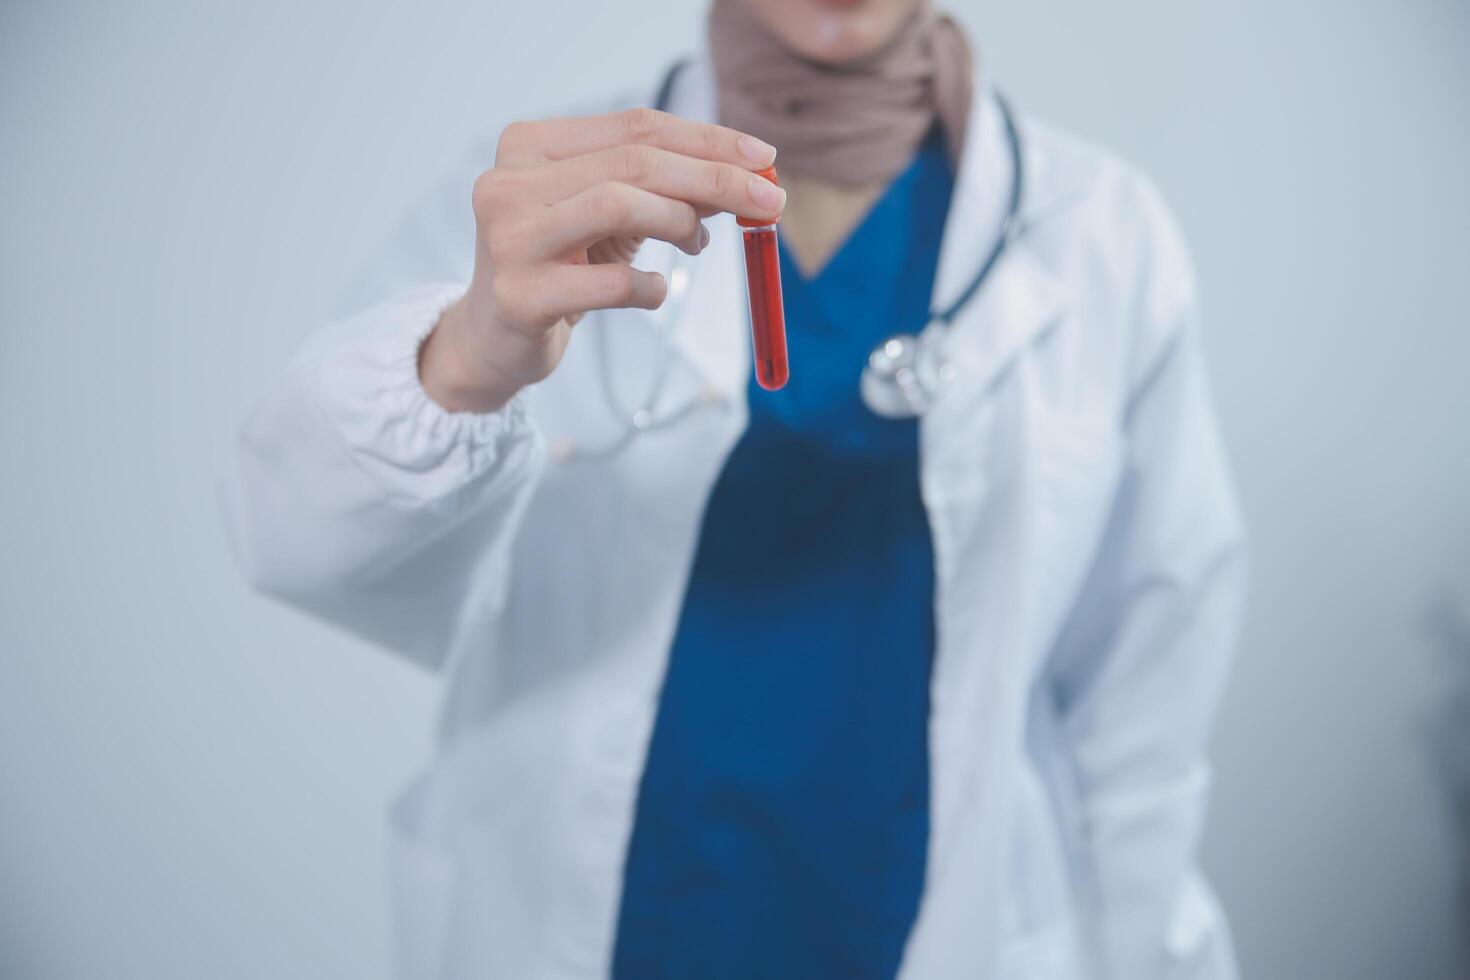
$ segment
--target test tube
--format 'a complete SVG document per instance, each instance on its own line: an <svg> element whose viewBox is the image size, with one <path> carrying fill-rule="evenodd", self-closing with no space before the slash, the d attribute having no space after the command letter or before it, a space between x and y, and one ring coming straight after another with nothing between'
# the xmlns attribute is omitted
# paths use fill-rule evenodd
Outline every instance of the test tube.
<svg viewBox="0 0 1470 980"><path fill-rule="evenodd" d="M781 388L788 382L789 374L776 223L737 217L743 233L751 322L755 377L762 388L773 391ZM757 173L776 184L777 176L774 166Z"/></svg>

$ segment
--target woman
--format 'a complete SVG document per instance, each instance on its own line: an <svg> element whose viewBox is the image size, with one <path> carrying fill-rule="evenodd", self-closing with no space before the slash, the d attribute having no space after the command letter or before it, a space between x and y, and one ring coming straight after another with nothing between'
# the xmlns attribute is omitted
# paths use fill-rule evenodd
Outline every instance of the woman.
<svg viewBox="0 0 1470 980"><path fill-rule="evenodd" d="M230 518L243 563L257 586L450 675L441 756L396 809L395 883L401 975L417 977L1220 977L1234 973L1225 927L1193 864L1208 785L1203 751L1239 611L1242 534L1199 360L1191 275L1177 231L1148 183L1119 162L1020 119L1016 138L957 27L920 0L714 0L709 55L670 78L667 109L517 123L414 222L375 281L388 298L313 342L244 428L229 485ZM733 215L781 223L792 380L778 393L754 384ZM860 398L858 379L875 343L924 328L932 310L958 310L940 332L951 377L921 418L879 418ZM959 302L1004 233L1006 244L971 300ZM691 274L671 324L652 313ZM758 176L777 151L787 193ZM475 240L459 239L471 181Z"/></svg>

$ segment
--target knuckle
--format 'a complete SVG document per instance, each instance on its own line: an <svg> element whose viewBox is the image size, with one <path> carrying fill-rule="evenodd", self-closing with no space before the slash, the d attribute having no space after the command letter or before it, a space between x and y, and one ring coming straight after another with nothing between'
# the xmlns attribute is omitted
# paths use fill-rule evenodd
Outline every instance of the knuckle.
<svg viewBox="0 0 1470 980"><path fill-rule="evenodd" d="M530 127L529 123L518 121L509 124L503 129L497 142L496 155L498 161L502 155L512 154L520 150L525 144Z"/></svg>
<svg viewBox="0 0 1470 980"><path fill-rule="evenodd" d="M697 141L701 154L705 157L711 159L718 159L726 154L726 137L722 131L712 126L707 126L700 129Z"/></svg>
<svg viewBox="0 0 1470 980"><path fill-rule="evenodd" d="M644 142L650 140L663 128L666 114L658 110L645 107L639 107L625 110L619 118L623 137L632 142Z"/></svg>
<svg viewBox="0 0 1470 980"><path fill-rule="evenodd" d="M595 227L617 228L627 223L632 215L632 204L630 190L626 185L615 182L606 182L599 185L588 198L589 218Z"/></svg>
<svg viewBox="0 0 1470 980"><path fill-rule="evenodd" d="M640 145L626 145L618 150L615 159L615 171L620 179L629 183L638 183L646 181L653 175L656 165L656 155L650 148Z"/></svg>
<svg viewBox="0 0 1470 980"><path fill-rule="evenodd" d="M471 200L474 213L482 220L496 210L503 190L504 177L502 172L492 169L482 173L475 179L472 189Z"/></svg>
<svg viewBox="0 0 1470 980"><path fill-rule="evenodd" d="M733 167L717 164L710 167L707 174L707 180L711 191L716 200L724 200L729 194L734 184Z"/></svg>

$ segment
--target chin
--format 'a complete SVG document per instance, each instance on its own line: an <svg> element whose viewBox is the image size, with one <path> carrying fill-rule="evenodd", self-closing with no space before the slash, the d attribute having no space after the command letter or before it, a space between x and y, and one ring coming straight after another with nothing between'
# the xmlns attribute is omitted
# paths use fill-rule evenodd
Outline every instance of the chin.
<svg viewBox="0 0 1470 980"><path fill-rule="evenodd" d="M824 64L838 64L860 58L878 49L895 34L918 4L919 0L744 0L755 15L778 40L799 56Z"/></svg>

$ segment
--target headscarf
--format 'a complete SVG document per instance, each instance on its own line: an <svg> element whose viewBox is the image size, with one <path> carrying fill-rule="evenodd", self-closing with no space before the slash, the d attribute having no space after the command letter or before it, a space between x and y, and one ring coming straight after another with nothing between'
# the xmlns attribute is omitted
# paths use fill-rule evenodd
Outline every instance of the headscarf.
<svg viewBox="0 0 1470 980"><path fill-rule="evenodd" d="M720 122L777 146L780 170L806 174L845 186L889 181L904 169L936 121L942 129L952 163L959 159L971 97L972 64L965 36L954 20L935 11L932 0L922 0L893 38L876 51L845 63L814 63L789 50L762 25L743 0L713 0L709 18L710 45L718 93Z"/></svg>

